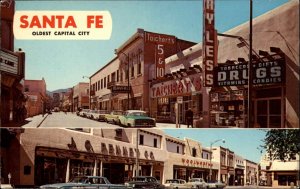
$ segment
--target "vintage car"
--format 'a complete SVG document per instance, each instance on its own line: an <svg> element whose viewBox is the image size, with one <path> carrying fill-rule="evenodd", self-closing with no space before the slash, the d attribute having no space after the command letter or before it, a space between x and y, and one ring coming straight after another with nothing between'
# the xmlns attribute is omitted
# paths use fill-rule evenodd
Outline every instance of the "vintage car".
<svg viewBox="0 0 300 189"><path fill-rule="evenodd" d="M105 116L107 112L104 110L92 110L87 114L88 116L88 118L99 121L105 121Z"/></svg>
<svg viewBox="0 0 300 189"><path fill-rule="evenodd" d="M111 113L107 114L105 114L105 121L107 122L111 122L115 124L119 124L118 125L120 124L120 120L119 117L123 115L123 111L112 111Z"/></svg>
<svg viewBox="0 0 300 189"><path fill-rule="evenodd" d="M127 188L131 188L133 189L137 188L150 189L164 189L164 186L159 183L156 179L155 177L147 176L140 176L136 177L132 177L130 181L125 183L125 185Z"/></svg>
<svg viewBox="0 0 300 189"><path fill-rule="evenodd" d="M153 118L148 117L145 111L137 110L129 110L125 111L124 115L120 116L119 115L120 125L127 127L155 127L156 123L155 119Z"/></svg>
<svg viewBox="0 0 300 189"><path fill-rule="evenodd" d="M186 186L186 181L182 179L168 179L167 181L166 179L165 185L164 183L165 188L172 189L187 189L189 188L187 184Z"/></svg>
<svg viewBox="0 0 300 189"><path fill-rule="evenodd" d="M191 178L186 184L189 188L196 189L206 189L208 188L208 184L205 182L203 178Z"/></svg>
<svg viewBox="0 0 300 189"><path fill-rule="evenodd" d="M83 117L87 117L87 115L90 110L88 109L81 109L79 113L79 116Z"/></svg>
<svg viewBox="0 0 300 189"><path fill-rule="evenodd" d="M218 189L222 189L226 187L226 184L220 181L209 181L207 182L208 188Z"/></svg>
<svg viewBox="0 0 300 189"><path fill-rule="evenodd" d="M79 177L75 177L67 183L60 183L44 185L40 186L41 189L69 189L82 188L97 189L101 188L102 189L123 189L127 188L123 185L121 185L111 184L106 177L92 176L77 176Z"/></svg>

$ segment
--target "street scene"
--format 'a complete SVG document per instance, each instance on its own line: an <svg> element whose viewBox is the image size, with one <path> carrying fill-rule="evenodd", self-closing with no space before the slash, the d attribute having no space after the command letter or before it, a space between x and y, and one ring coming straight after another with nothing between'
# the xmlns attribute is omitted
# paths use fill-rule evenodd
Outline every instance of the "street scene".
<svg viewBox="0 0 300 189"><path fill-rule="evenodd" d="M0 188L35 188L54 189L58 188L115 189L235 189L296 189L300 187L299 166L300 143L299 114L299 0L174 0L162 1L152 0L142 1L63 0L59 1L13 0L1 0L0 103Z"/></svg>
<svg viewBox="0 0 300 189"><path fill-rule="evenodd" d="M26 123L37 116L55 112L63 112L75 114L83 110L91 112L95 111L110 114L117 112L125 117L130 109L143 111L137 126L142 127L160 123L169 124L171 128L176 128L180 124L188 127L203 128L298 128L299 120L299 0L260 1L254 0L228 2L220 0L161 2L151 1L135 3L127 1L122 9L117 2L102 2L92 1L88 3L65 1L58 3L66 10L82 11L82 18L85 14L83 6L87 9L108 10L96 19L88 16L88 29L97 24L95 29L103 27L112 27L110 39L84 40L71 40L67 34L76 31L61 32L62 38L48 39L49 35L57 32L47 31L47 27L55 28L56 24L52 13L46 12L42 20L32 14L24 15L19 18L19 14L26 14L28 10L39 11L41 7L46 7L53 11L57 10L57 4L53 2L39 2L4 0L1 4L2 41L1 54L1 127L27 127ZM46 117L44 126L61 127L64 121L51 121L50 117L57 119L59 115ZM151 18L161 14L168 11L174 18L164 17L160 22L145 20L146 15ZM77 14L73 14L64 26L70 30L76 26ZM93 127L95 123L85 118L80 127ZM29 39L18 30L26 32L29 26L36 30L31 31ZM143 17L133 10L139 10L148 7L143 12ZM132 127L133 123L123 120L123 125ZM177 14L185 8L186 15ZM74 120L70 121L75 123L78 117L73 116ZM112 19L113 23L106 21L106 18ZM159 11L156 6L160 7L164 11ZM99 23L108 22L107 26ZM243 13L239 13L241 6ZM137 20L127 22L133 18Z"/></svg>
<svg viewBox="0 0 300 189"><path fill-rule="evenodd" d="M1 137L1 187L7 185L17 188L59 188L70 187L97 188L101 187L110 188L195 188L293 188L299 187L299 130L289 129L279 130L213 129L131 129L115 128L111 129L103 128L39 128L1 128Z"/></svg>

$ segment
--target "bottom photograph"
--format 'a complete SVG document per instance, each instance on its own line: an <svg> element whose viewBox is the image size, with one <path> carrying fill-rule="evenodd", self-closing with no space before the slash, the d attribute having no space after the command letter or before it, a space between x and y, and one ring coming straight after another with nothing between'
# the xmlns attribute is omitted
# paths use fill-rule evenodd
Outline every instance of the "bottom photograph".
<svg viewBox="0 0 300 189"><path fill-rule="evenodd" d="M32 129L28 128L24 129L1 128L1 188L145 188L172 188L176 189L187 188L195 189L206 188L299 188L299 129L165 129L104 129L88 128L68 129L64 128Z"/></svg>

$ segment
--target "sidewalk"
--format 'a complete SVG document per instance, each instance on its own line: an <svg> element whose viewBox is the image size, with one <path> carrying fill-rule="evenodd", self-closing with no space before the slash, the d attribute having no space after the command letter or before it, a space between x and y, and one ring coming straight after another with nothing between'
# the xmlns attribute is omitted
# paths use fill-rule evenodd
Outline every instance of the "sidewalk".
<svg viewBox="0 0 300 189"><path fill-rule="evenodd" d="M44 114L44 116L41 114L31 117L27 118L26 121L27 123L21 127L25 128L38 128L46 118L47 118L48 114Z"/></svg>

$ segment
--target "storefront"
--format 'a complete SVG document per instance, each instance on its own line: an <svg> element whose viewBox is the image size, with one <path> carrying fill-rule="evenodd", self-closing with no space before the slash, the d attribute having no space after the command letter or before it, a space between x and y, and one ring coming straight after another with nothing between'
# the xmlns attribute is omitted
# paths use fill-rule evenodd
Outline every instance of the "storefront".
<svg viewBox="0 0 300 189"><path fill-rule="evenodd" d="M178 104L179 114L179 123L185 123L185 113L190 107L194 114L194 120L200 120L202 116L203 112L202 104L203 98L202 92L203 89L201 83L201 74L192 74L178 79L170 78L164 81L160 81L157 83L153 83L151 90L151 108L157 121L166 122L170 122L175 123L176 119L176 103ZM181 102L178 102L178 98L182 98Z"/></svg>
<svg viewBox="0 0 300 189"><path fill-rule="evenodd" d="M254 62L252 72L253 72L253 76L251 92L251 105L252 112L248 112L248 79L248 68L247 63L241 63L233 64L231 63L219 65L215 70L215 86L210 92L210 123L211 127L247 127L247 115L252 115L253 119L251 121L252 127L273 128L279 128L284 127L285 107L285 59L275 53L270 59L273 61L261 59Z"/></svg>

